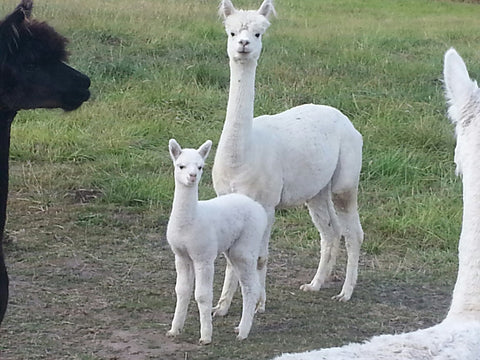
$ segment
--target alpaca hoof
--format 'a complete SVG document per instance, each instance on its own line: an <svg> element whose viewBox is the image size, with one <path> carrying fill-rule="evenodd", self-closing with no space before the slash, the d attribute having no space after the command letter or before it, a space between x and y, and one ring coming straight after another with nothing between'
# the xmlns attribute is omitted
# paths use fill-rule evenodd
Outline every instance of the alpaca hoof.
<svg viewBox="0 0 480 360"><path fill-rule="evenodd" d="M320 288L320 286L312 285L311 283L309 284L305 284L300 287L301 290L305 292L312 291L318 291Z"/></svg>
<svg viewBox="0 0 480 360"><path fill-rule="evenodd" d="M241 341L242 340L246 339L248 337L249 331L241 330L240 331L240 326L236 326L234 330L237 335L236 339Z"/></svg>
<svg viewBox="0 0 480 360"><path fill-rule="evenodd" d="M180 334L180 331L171 329L172 330L167 331L166 334L167 337L175 337Z"/></svg>
<svg viewBox="0 0 480 360"><path fill-rule="evenodd" d="M199 345L207 345L211 344L211 338L209 338L201 339L203 338L199 339Z"/></svg>
<svg viewBox="0 0 480 360"><path fill-rule="evenodd" d="M346 302L350 300L351 296L351 295L348 296L342 292L340 294L336 295L331 298L332 300L336 300L340 302Z"/></svg>
<svg viewBox="0 0 480 360"><path fill-rule="evenodd" d="M255 309L255 313L264 313L265 311L265 305L261 306L260 306Z"/></svg>
<svg viewBox="0 0 480 360"><path fill-rule="evenodd" d="M255 313L264 313L265 311L265 301L261 301L258 303L257 304L255 309Z"/></svg>
<svg viewBox="0 0 480 360"><path fill-rule="evenodd" d="M219 306L217 306L212 309L213 311L213 317L222 317L228 314L228 308L223 308Z"/></svg>

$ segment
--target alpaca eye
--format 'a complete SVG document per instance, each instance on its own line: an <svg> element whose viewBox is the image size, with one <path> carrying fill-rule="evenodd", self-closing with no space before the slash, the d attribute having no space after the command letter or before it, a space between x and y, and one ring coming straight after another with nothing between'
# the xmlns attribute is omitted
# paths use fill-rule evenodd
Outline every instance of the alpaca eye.
<svg viewBox="0 0 480 360"><path fill-rule="evenodd" d="M202 166L198 166L198 170L202 170Z"/></svg>
<svg viewBox="0 0 480 360"><path fill-rule="evenodd" d="M186 167L183 165L179 165L179 169L182 170Z"/></svg>
<svg viewBox="0 0 480 360"><path fill-rule="evenodd" d="M255 37L259 38L260 37L260 33L257 33L256 32Z"/></svg>
<svg viewBox="0 0 480 360"><path fill-rule="evenodd" d="M234 34L236 33L232 32L229 34L233 37L236 35Z"/></svg>

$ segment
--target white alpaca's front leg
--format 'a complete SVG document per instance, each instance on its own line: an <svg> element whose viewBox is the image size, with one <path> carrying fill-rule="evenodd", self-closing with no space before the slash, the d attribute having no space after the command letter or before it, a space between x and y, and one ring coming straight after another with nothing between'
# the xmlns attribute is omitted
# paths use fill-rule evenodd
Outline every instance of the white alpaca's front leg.
<svg viewBox="0 0 480 360"><path fill-rule="evenodd" d="M233 298L238 286L238 279L235 273L232 265L229 259L226 257L227 263L225 273L225 277L221 295L219 300L217 304L213 309L213 316L224 316L227 314Z"/></svg>
<svg viewBox="0 0 480 360"><path fill-rule="evenodd" d="M214 264L212 259L211 263L194 264L195 270L195 298L199 310L200 320L200 336L199 343L202 345L210 344L212 339L212 312L213 290Z"/></svg>
<svg viewBox="0 0 480 360"><path fill-rule="evenodd" d="M169 336L175 336L179 334L183 328L187 313L188 307L193 289L194 279L194 274L193 265L190 259L175 255L175 264L177 275L175 290L177 298L176 306L171 328L166 335Z"/></svg>
<svg viewBox="0 0 480 360"><path fill-rule="evenodd" d="M271 208L265 209L267 214L267 226L264 233L262 240L262 245L260 255L257 264L257 268L260 286L260 297L257 303L256 308L256 312L261 313L265 313L266 299L266 279L268 256L269 250L268 250L272 227L275 220L275 208Z"/></svg>

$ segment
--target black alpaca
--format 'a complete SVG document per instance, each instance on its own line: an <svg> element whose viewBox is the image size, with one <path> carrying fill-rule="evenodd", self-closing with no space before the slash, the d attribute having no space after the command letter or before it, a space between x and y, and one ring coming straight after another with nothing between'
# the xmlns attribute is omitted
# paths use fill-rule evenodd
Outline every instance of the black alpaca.
<svg viewBox="0 0 480 360"><path fill-rule="evenodd" d="M39 22L30 19L32 7L32 0L22 0L15 10L0 23L0 325L3 319L8 303L8 289L9 281L4 259L3 244L7 208L10 135L11 124L17 112L23 109L46 108L60 108L68 111L76 109L89 98L90 79L85 75L66 65L67 55L65 48L67 39L57 33L54 29L44 22Z"/></svg>

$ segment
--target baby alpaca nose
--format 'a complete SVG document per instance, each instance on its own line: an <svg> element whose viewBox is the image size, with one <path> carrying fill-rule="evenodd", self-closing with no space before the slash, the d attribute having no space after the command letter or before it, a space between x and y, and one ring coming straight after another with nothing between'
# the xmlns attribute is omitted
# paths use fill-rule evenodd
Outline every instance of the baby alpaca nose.
<svg viewBox="0 0 480 360"><path fill-rule="evenodd" d="M243 39L238 42L243 46L246 46L250 43L247 39Z"/></svg>

